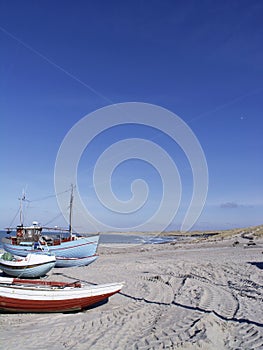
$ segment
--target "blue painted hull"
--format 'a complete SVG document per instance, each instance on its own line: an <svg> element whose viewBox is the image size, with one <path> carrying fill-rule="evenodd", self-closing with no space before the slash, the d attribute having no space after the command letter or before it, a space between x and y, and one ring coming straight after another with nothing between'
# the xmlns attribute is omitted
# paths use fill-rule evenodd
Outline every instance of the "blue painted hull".
<svg viewBox="0 0 263 350"><path fill-rule="evenodd" d="M95 256L91 256L82 258L67 258L57 257L56 263L56 267L61 268L69 267L73 267L86 266L95 261L98 257L96 254Z"/></svg>
<svg viewBox="0 0 263 350"><path fill-rule="evenodd" d="M66 242L62 242L61 244L52 246L41 246L44 247L43 254L49 252L57 257L68 258L82 258L93 257L96 255L99 239L99 235L92 235L94 236L82 237L78 238L74 240ZM11 253L13 255L21 256L25 256L29 253L41 253L40 249L34 249L34 243L27 245L16 245L12 244L10 239L4 239L2 240L4 250ZM72 266L76 266L74 260L72 260L73 265L70 265L70 260L68 260L68 267ZM85 266L86 265L85 260L83 260ZM56 265L56 267L60 264Z"/></svg>
<svg viewBox="0 0 263 350"><path fill-rule="evenodd" d="M14 269L7 266L2 266L4 265L0 264L0 268L6 275L22 278L36 278L44 276L55 266L55 262L50 262L37 266L22 268L18 268Z"/></svg>

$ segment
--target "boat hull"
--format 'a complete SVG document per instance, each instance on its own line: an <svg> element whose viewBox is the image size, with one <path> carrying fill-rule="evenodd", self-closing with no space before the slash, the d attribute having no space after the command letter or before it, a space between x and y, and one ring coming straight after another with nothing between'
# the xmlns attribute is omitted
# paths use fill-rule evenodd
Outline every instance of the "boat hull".
<svg viewBox="0 0 263 350"><path fill-rule="evenodd" d="M56 262L49 262L51 263L47 263L37 266L35 266L23 268L11 268L0 263L0 269L6 274L10 276L28 278L35 278L44 276L55 266Z"/></svg>
<svg viewBox="0 0 263 350"><path fill-rule="evenodd" d="M61 312L79 311L88 308L108 299L112 295L119 292L123 286L123 283L111 283L111 284L88 286L80 288L75 288L69 287L53 289L46 289L26 288L17 286L0 284L0 310L10 312L34 312L38 313Z"/></svg>
<svg viewBox="0 0 263 350"><path fill-rule="evenodd" d="M49 256L37 254L30 254L25 258L20 260L10 261L5 260L1 258L0 261L0 269L6 274L10 276L28 278L35 278L44 276L56 265L56 260L55 256Z"/></svg>
<svg viewBox="0 0 263 350"><path fill-rule="evenodd" d="M69 259L76 258L85 258L94 256L96 254L99 240L99 235L93 235L95 236L83 237L79 238L56 245L48 246L42 246L43 250L43 254L49 252L57 257L67 258ZM34 248L35 244L18 244L16 245L12 243L10 238L6 238L2 240L4 250L14 255L25 256L29 253L41 253L40 249ZM67 267L76 266L74 261L72 259L73 265L67 264L66 268ZM61 267L58 262L55 267ZM88 264L83 259L84 265ZM71 261L68 259L68 263Z"/></svg>
<svg viewBox="0 0 263 350"><path fill-rule="evenodd" d="M56 263L56 267L60 268L73 267L86 266L90 264L95 261L98 257L98 255L93 255L95 256L91 256L82 258L69 258L57 257Z"/></svg>

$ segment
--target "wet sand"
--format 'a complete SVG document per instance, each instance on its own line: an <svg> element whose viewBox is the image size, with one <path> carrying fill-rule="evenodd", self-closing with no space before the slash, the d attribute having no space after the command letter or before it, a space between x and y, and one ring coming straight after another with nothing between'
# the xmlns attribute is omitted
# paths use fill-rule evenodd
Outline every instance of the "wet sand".
<svg viewBox="0 0 263 350"><path fill-rule="evenodd" d="M263 349L263 242L262 238L255 241L256 245L246 247L247 240L240 236L236 245L237 238L187 243L152 245L99 245L99 260L87 267L60 269L54 269L47 278L54 280L80 280L92 283L101 283L125 281L126 285L120 293L111 297L108 302L95 308L81 312L64 314L0 314L1 349L57 349L203 349Z"/></svg>

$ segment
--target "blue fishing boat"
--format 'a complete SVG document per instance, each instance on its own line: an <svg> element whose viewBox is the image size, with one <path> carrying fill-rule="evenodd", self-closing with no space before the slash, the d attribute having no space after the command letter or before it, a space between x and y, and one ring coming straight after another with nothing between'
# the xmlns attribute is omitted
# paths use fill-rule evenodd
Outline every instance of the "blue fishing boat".
<svg viewBox="0 0 263 350"><path fill-rule="evenodd" d="M97 251L99 240L99 234L88 234L82 235L72 232L72 226L71 222L72 218L73 192L73 186L72 188L70 202L69 230L63 230L56 228L42 227L36 221L30 226L24 226L22 222L22 215L20 215L20 220L21 224L14 229L7 228L8 235L2 239L3 249L13 255L21 256L25 257L29 253L43 253L41 254L51 253L57 257L56 267L67 267L88 265L97 259ZM48 231L52 231L52 234L43 234ZM16 234L14 235L10 234L15 230ZM21 204L19 208L23 208Z"/></svg>
<svg viewBox="0 0 263 350"><path fill-rule="evenodd" d="M47 241L40 235L38 241L29 241L27 237L25 238L29 231L36 233L40 228L39 226L19 227L17 230L20 236L21 229L23 233L23 237L19 236L15 236L5 237L2 239L2 243L4 250L14 255L25 257L30 253L41 253L45 254L48 252L55 255L57 259L56 263L56 267L66 267L88 265L97 259L97 250L99 239L99 235L83 236L79 236L73 234L65 238L56 236L54 239L51 235Z"/></svg>

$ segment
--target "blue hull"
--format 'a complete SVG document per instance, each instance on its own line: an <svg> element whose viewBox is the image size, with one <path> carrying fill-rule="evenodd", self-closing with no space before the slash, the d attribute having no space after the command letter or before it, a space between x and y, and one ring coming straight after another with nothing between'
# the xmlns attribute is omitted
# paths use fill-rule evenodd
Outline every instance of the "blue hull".
<svg viewBox="0 0 263 350"><path fill-rule="evenodd" d="M95 256L91 256L82 258L67 258L57 257L56 263L56 267L61 268L69 267L73 267L86 266L95 261L98 257L96 254Z"/></svg>
<svg viewBox="0 0 263 350"><path fill-rule="evenodd" d="M41 246L44 248L43 253L47 253L47 251L53 254L57 257L68 258L68 259L75 258L82 258L93 257L96 255L99 239L99 235L95 235L87 237L81 237L71 241L65 242L60 243L62 244L51 246ZM4 250L11 253L12 255L23 256L27 256L28 253L41 253L40 249L34 249L34 243L25 245L16 245L12 244L10 239L4 239L2 240ZM69 265L66 267L72 266L76 266L74 260L72 260L73 265ZM67 261L70 263L70 260ZM56 267L58 266L56 263ZM82 261L85 262L85 260Z"/></svg>
<svg viewBox="0 0 263 350"><path fill-rule="evenodd" d="M23 268L19 268L13 269L15 268L10 268L1 264L0 267L4 273L10 276L22 278L36 278L44 276L55 266L55 262L50 262L38 266Z"/></svg>

